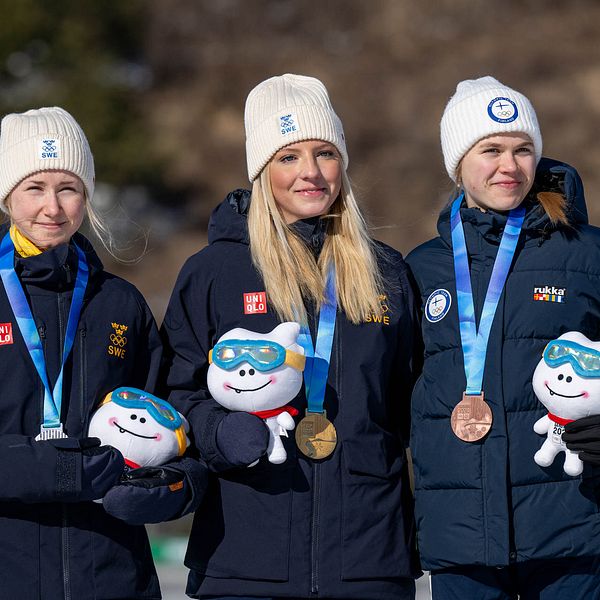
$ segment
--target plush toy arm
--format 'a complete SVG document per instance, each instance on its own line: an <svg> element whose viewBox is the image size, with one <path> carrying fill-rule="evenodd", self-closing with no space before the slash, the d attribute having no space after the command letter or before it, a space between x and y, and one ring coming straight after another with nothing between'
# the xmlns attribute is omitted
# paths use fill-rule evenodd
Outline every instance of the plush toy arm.
<svg viewBox="0 0 600 600"><path fill-rule="evenodd" d="M186 457L158 467L143 467L131 470L120 485L113 487L103 498L103 508L111 515L133 525L162 522L178 518L195 510L202 501L208 482L208 470L205 464L192 457Z"/></svg>
<svg viewBox="0 0 600 600"><path fill-rule="evenodd" d="M550 427L551 421L547 415L545 415L536 421L533 427L534 431L539 434L546 434Z"/></svg>
<svg viewBox="0 0 600 600"><path fill-rule="evenodd" d="M568 449L579 453L579 458L583 461L596 466L600 466L600 415L591 415L566 424L562 438Z"/></svg>
<svg viewBox="0 0 600 600"><path fill-rule="evenodd" d="M96 438L87 438L81 439L67 438L37 441L30 437L18 435L2 435L0 439L0 479L3 483L0 487L0 501L18 500L29 503L48 502L77 502L100 498L114 485L119 481L124 469L124 460L119 451L109 446L100 446L100 441Z"/></svg>
<svg viewBox="0 0 600 600"><path fill-rule="evenodd" d="M292 416L287 412L281 412L277 417L277 423L287 430L293 430L295 427L295 422Z"/></svg>

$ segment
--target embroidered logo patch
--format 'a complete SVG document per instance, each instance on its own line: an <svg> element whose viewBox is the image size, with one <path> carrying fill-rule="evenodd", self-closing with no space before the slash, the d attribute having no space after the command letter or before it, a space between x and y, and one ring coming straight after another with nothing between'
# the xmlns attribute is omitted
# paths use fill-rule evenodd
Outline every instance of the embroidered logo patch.
<svg viewBox="0 0 600 600"><path fill-rule="evenodd" d="M12 323L0 323L0 345L13 344Z"/></svg>
<svg viewBox="0 0 600 600"><path fill-rule="evenodd" d="M283 136L296 132L300 130L295 113L289 113L279 117L279 124L280 134Z"/></svg>
<svg viewBox="0 0 600 600"><path fill-rule="evenodd" d="M267 312L267 307L266 292L254 292L244 293L243 296L244 314L263 314Z"/></svg>
<svg viewBox="0 0 600 600"><path fill-rule="evenodd" d="M109 355L124 359L126 350L125 347L127 343L127 338L124 333L128 330L128 326L112 322L111 326L113 330L109 337L110 341L107 351Z"/></svg>
<svg viewBox="0 0 600 600"><path fill-rule="evenodd" d="M545 285L547 286L534 287L533 292L533 301L539 301L565 303L566 299L566 288L561 288Z"/></svg>
<svg viewBox="0 0 600 600"><path fill-rule="evenodd" d="M508 98L504 97L495 97L489 104L487 110L489 117L493 120L500 123L509 123L515 121L518 116L518 110L516 104Z"/></svg>
<svg viewBox="0 0 600 600"><path fill-rule="evenodd" d="M444 289L437 289L431 293L426 302L425 307L425 313L426 319L432 323L438 322L445 317L451 307L452 301L450 293Z"/></svg>
<svg viewBox="0 0 600 600"><path fill-rule="evenodd" d="M55 138L45 138L40 140L39 153L39 159L56 159L60 158L60 140Z"/></svg>
<svg viewBox="0 0 600 600"><path fill-rule="evenodd" d="M378 298L381 305L381 312L378 314L372 314L367 317L366 320L367 323L380 323L384 325L390 325L390 318L388 314L385 314L390 311L389 307L387 303L387 295L380 295Z"/></svg>

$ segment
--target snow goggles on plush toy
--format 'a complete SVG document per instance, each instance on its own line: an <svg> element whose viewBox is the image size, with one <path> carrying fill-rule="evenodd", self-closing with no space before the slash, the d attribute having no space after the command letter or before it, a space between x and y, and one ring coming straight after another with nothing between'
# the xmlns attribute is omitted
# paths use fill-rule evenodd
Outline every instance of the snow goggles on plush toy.
<svg viewBox="0 0 600 600"><path fill-rule="evenodd" d="M157 423L174 432L177 438L179 450L179 456L183 454L187 447L187 442L184 422L178 412L170 403L151 394L143 390L131 387L119 387L106 395L100 404L101 406L109 402L113 402L118 405L128 409L146 410Z"/></svg>
<svg viewBox="0 0 600 600"><path fill-rule="evenodd" d="M213 363L224 370L231 370L241 363L246 362L253 366L257 370L262 372L271 370L280 366L286 364L299 371L304 371L305 357L298 353L287 349L275 342L260 340L241 340L231 339L217 343L209 353L209 363Z"/></svg>
<svg viewBox="0 0 600 600"><path fill-rule="evenodd" d="M550 342L546 347L543 354L544 361L551 367L558 367L568 362L576 373L581 377L588 378L593 378L600 377L600 352L596 350L586 347L572 341L556 339Z"/></svg>

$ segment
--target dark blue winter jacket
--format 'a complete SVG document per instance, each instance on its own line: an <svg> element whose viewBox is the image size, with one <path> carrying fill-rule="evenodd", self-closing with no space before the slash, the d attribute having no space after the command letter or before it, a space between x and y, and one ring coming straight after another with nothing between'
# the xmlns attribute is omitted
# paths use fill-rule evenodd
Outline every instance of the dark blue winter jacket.
<svg viewBox="0 0 600 600"><path fill-rule="evenodd" d="M159 599L160 591L144 527L129 526L106 513L100 503L79 500L82 483L82 458L76 448L79 439L86 437L89 418L99 400L112 389L123 385L153 390L161 354L161 344L154 320L142 296L132 285L106 272L87 240L77 233L73 238L88 256L90 275L72 352L65 363L61 420L70 439L55 443L34 441L43 420L43 385L25 346L4 288L0 282L0 325L2 333L0 349L0 600L72 600ZM64 244L32 258L15 258L15 268L30 303L43 347L51 387L58 374L73 285L73 274L77 272L77 256L72 246ZM7 232L7 226L0 227L0 238Z"/></svg>
<svg viewBox="0 0 600 600"><path fill-rule="evenodd" d="M503 566L516 561L600 554L600 470L586 466L581 477L570 477L563 472L563 454L548 469L537 466L532 457L546 439L533 431L534 422L547 412L534 394L530 380L547 342L567 331L576 330L595 340L600 339L600 230L588 225L581 181L574 168L543 158L539 165L532 193L524 200L527 211L516 254L492 325L483 379L484 394L493 411L493 427L481 442L465 443L455 436L450 427L450 415L466 387L458 319L450 227L450 207L442 212L438 223L439 237L415 249L407 259L420 291L423 310L422 327L425 349L424 369L413 392L411 444L415 467L418 544L423 566L428 569L470 564ZM476 316L480 315L492 268L507 216L463 206L461 210L471 269L471 278ZM566 196L570 226L553 226L533 194L543 190L561 192ZM432 310L432 292L444 289L448 297L438 294L439 308ZM550 294L539 293L549 287Z"/></svg>
<svg viewBox="0 0 600 600"><path fill-rule="evenodd" d="M214 475L203 503L196 512L185 563L192 570L187 591L200 596L319 597L327 598L398 599L416 570L411 552L413 521L404 445L408 424L414 320L414 308L405 265L399 253L380 245L381 262L387 285L382 314L360 325L353 325L338 311L325 403L326 412L338 431L338 446L329 458L314 462L297 451L293 433L283 441L289 458L281 465L270 464L264 456L256 467L230 469ZM223 334L236 326L266 334L280 322L267 302L267 311L245 314L243 293L265 291L264 284L251 262L245 214L250 193L239 190L230 195L214 212L209 227L209 246L190 258L180 273L164 320L163 333L171 363L168 382L172 391L170 399L189 419L199 450L214 471L221 471L223 461L215 441L216 427L227 412L210 397L206 382L208 352ZM314 219L295 224L297 233L318 251L325 234L322 220ZM304 415L306 401L303 390L291 403ZM309 320L314 333L315 312L309 307Z"/></svg>

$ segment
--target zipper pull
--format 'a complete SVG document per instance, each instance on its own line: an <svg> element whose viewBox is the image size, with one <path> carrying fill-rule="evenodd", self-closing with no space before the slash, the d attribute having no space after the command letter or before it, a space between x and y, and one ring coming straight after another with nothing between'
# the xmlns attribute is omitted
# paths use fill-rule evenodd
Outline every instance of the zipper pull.
<svg viewBox="0 0 600 600"><path fill-rule="evenodd" d="M38 327L38 332L40 339L45 339L46 337L46 326L43 324Z"/></svg>
<svg viewBox="0 0 600 600"><path fill-rule="evenodd" d="M66 273L66 280L69 285L72 281L72 274L70 266L67 262L63 267Z"/></svg>

